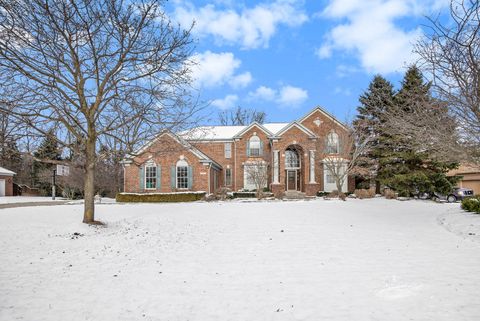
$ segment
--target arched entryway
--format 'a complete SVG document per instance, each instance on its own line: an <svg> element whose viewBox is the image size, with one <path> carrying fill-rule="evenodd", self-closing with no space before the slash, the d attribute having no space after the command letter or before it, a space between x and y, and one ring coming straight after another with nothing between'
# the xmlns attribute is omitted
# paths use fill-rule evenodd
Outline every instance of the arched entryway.
<svg viewBox="0 0 480 321"><path fill-rule="evenodd" d="M303 151L300 146L296 145L291 145L286 148L285 153L285 191L302 191L303 183L303 170L302 166L303 160Z"/></svg>

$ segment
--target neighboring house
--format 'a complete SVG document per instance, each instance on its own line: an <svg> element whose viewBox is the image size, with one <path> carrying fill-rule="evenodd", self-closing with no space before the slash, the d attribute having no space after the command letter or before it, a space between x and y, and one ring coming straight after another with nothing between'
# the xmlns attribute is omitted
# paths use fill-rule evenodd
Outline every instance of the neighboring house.
<svg viewBox="0 0 480 321"><path fill-rule="evenodd" d="M321 108L317 107L299 120L288 123L271 123L263 124L253 123L247 126L207 126L176 134L168 131L164 131L130 156L123 160L124 168L124 191L141 193L183 191L204 191L212 193L220 187L226 187L232 190L253 190L255 186L248 174L251 170L264 171L268 178L265 184L277 197L287 191L296 191L303 192L307 195L314 195L319 191L332 191L336 189L335 180L322 164L322 158L326 155L334 156L339 153L341 142L339 133L346 133L347 127ZM350 176L343 185L342 191L353 191L355 182ZM322 151L316 149L320 146L326 146ZM340 162L348 161L338 157Z"/></svg>
<svg viewBox="0 0 480 321"><path fill-rule="evenodd" d="M16 173L5 168L1 167L0 168L0 196L13 196L13 176L17 174Z"/></svg>
<svg viewBox="0 0 480 321"><path fill-rule="evenodd" d="M446 174L449 176L462 176L462 179L457 183L458 187L464 188L468 188L473 189L475 195L480 195L480 166L478 166L467 164L461 164L458 169L451 170Z"/></svg>

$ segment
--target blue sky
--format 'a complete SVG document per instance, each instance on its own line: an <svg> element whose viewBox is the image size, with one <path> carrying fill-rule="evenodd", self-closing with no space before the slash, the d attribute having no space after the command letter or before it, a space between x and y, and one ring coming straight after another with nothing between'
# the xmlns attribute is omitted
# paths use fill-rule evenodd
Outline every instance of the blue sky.
<svg viewBox="0 0 480 321"><path fill-rule="evenodd" d="M359 95L364 92L373 76L378 72L398 86L407 65L415 61L416 57L412 52L412 45L423 34L422 25L428 22L425 17L447 11L449 0L336 0L302 1L291 0L239 1L226 0L202 1L175 0L170 2L167 8L172 18L186 27L194 20L196 24L193 33L196 44L194 59L198 64L193 73L201 100L210 102L211 124L216 123L216 115L219 111L240 106L265 111L269 122L290 121L303 115L318 104L344 121L354 117Z"/></svg>

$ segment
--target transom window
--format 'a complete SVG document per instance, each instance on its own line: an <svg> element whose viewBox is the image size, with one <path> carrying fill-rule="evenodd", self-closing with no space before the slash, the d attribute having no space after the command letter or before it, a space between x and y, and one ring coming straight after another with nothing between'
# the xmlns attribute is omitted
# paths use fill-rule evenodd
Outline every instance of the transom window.
<svg viewBox="0 0 480 321"><path fill-rule="evenodd" d="M156 188L157 180L157 168L155 164L151 163L146 165L145 170L145 188L148 189L154 189Z"/></svg>
<svg viewBox="0 0 480 321"><path fill-rule="evenodd" d="M285 152L285 167L288 168L300 168L300 161L299 156L297 151L293 149L287 149Z"/></svg>
<svg viewBox="0 0 480 321"><path fill-rule="evenodd" d="M254 157L256 156L260 156L261 152L261 142L259 137L257 136L252 136L249 141L249 155Z"/></svg>
<svg viewBox="0 0 480 321"><path fill-rule="evenodd" d="M327 135L327 137L326 152L329 154L338 154L339 152L339 141L338 134L332 132Z"/></svg>
<svg viewBox="0 0 480 321"><path fill-rule="evenodd" d="M188 188L188 163L184 160L179 160L176 165L176 176L177 188L180 189L184 189Z"/></svg>

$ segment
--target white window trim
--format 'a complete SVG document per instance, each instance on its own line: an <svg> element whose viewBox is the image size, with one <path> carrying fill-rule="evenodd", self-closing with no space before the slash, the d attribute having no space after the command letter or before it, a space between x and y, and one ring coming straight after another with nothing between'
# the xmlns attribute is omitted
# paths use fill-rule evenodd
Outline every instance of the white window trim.
<svg viewBox="0 0 480 321"><path fill-rule="evenodd" d="M224 144L224 157L227 159L231 159L232 157L232 144L229 142L225 143ZM229 152L228 158L227 155L227 149ZM229 146L229 148L226 147Z"/></svg>
<svg viewBox="0 0 480 321"><path fill-rule="evenodd" d="M178 161L177 162L175 168L175 183L176 189L181 190L188 190L188 168L189 166L187 162L183 159L182 159ZM178 168L180 167L185 167L187 172L187 177L186 175L187 181L187 187L179 187L178 180ZM182 163L182 164L182 165L179 165L179 163ZM184 166L183 163L186 164Z"/></svg>
<svg viewBox="0 0 480 321"><path fill-rule="evenodd" d="M225 184L223 185L228 186L232 186L233 180L233 176L232 169L230 168L226 168L225 171ZM227 171L230 171L230 184L227 184Z"/></svg>
<svg viewBox="0 0 480 321"><path fill-rule="evenodd" d="M157 174L158 176L157 169L158 171L157 165L153 162L147 162L144 168L144 189L147 190L156 190L157 188ZM147 185L147 169L149 168L155 168L155 183L153 189L152 187L148 188Z"/></svg>

